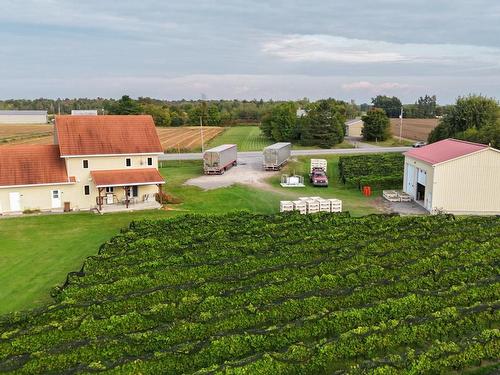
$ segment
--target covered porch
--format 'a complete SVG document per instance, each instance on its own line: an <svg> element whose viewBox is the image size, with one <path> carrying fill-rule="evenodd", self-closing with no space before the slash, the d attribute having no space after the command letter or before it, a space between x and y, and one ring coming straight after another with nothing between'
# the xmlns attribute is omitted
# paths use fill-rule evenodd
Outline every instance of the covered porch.
<svg viewBox="0 0 500 375"><path fill-rule="evenodd" d="M101 213L107 212L128 211L161 208L161 204L156 201L156 193L162 193L162 188L165 182L156 168L146 168L144 169L116 170L110 170L92 171L91 176L97 190L96 198L96 209Z"/></svg>

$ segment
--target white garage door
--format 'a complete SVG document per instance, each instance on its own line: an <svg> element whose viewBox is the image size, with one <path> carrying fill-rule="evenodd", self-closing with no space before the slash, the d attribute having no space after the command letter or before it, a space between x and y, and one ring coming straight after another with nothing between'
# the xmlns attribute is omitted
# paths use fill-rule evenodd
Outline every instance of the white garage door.
<svg viewBox="0 0 500 375"><path fill-rule="evenodd" d="M426 172L425 170L418 168L417 169L417 182L422 185L425 186L426 186L426 176L427 178Z"/></svg>

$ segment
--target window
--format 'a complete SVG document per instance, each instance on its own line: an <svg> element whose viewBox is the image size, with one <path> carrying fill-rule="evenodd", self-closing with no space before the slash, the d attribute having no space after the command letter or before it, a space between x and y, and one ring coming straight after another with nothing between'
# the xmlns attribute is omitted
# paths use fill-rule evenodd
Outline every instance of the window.
<svg viewBox="0 0 500 375"><path fill-rule="evenodd" d="M83 160L83 168L88 168L88 160Z"/></svg>
<svg viewBox="0 0 500 375"><path fill-rule="evenodd" d="M138 197L138 186L132 186L132 196L134 197Z"/></svg>
<svg viewBox="0 0 500 375"><path fill-rule="evenodd" d="M129 167L131 166L131 159L130 158L126 158L126 166Z"/></svg>
<svg viewBox="0 0 500 375"><path fill-rule="evenodd" d="M84 194L86 195L90 195L90 187L89 185L85 185L84 188Z"/></svg>
<svg viewBox="0 0 500 375"><path fill-rule="evenodd" d="M113 193L114 191L114 187L106 187L106 193Z"/></svg>
<svg viewBox="0 0 500 375"><path fill-rule="evenodd" d="M148 166L152 166L153 164L153 159L152 157L148 157L147 160L147 164Z"/></svg>

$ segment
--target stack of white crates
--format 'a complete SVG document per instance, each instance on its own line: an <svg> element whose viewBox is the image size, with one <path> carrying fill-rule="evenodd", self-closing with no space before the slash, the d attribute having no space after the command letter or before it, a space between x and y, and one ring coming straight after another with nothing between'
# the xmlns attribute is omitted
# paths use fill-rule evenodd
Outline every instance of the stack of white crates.
<svg viewBox="0 0 500 375"><path fill-rule="evenodd" d="M342 212L342 201L338 199L328 199L328 200L330 203L330 212L334 213L337 212Z"/></svg>
<svg viewBox="0 0 500 375"><path fill-rule="evenodd" d="M303 200L297 200L292 202L293 204L294 210L299 211L301 215L302 214L307 214L307 205L305 201Z"/></svg>
<svg viewBox="0 0 500 375"><path fill-rule="evenodd" d="M309 200L305 200L307 207L307 212L308 214L312 213L316 213L319 212L319 203L317 200L313 199L307 199Z"/></svg>
<svg viewBox="0 0 500 375"><path fill-rule="evenodd" d="M294 205L292 201L281 201L280 204L280 212L293 211L294 209Z"/></svg>
<svg viewBox="0 0 500 375"><path fill-rule="evenodd" d="M292 201L280 201L280 212L293 211L298 211L302 214L307 214L321 212L329 212L333 213L342 212L342 201L338 199L324 199L320 197L299 197L298 200Z"/></svg>

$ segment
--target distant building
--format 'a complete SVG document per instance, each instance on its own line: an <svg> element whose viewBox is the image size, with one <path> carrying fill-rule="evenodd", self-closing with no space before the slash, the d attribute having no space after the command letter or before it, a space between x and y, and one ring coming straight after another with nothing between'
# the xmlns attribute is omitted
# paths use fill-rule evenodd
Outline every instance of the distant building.
<svg viewBox="0 0 500 375"><path fill-rule="evenodd" d="M446 139L423 147L410 150L405 153L404 176L403 190L407 193L419 204L432 213L442 212L455 214L500 215L500 151L486 145L452 139Z"/></svg>
<svg viewBox="0 0 500 375"><path fill-rule="evenodd" d="M303 109L298 109L296 112L297 119L298 118L302 117L306 115L307 115L307 111Z"/></svg>
<svg viewBox="0 0 500 375"><path fill-rule="evenodd" d="M47 111L41 110L0 110L0 124L47 124Z"/></svg>
<svg viewBox="0 0 500 375"><path fill-rule="evenodd" d="M359 121L355 121L346 123L346 136L353 137L362 137L363 121L361 120L357 120Z"/></svg>
<svg viewBox="0 0 500 375"><path fill-rule="evenodd" d="M89 110L71 110L71 115L98 115L98 110L96 109L93 109Z"/></svg>

